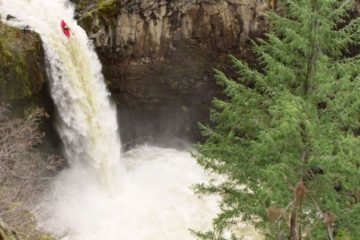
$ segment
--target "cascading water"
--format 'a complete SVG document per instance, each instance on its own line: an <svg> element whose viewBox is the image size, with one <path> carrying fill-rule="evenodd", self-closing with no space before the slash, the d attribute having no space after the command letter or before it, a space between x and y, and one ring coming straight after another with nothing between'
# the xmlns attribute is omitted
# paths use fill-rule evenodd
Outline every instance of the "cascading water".
<svg viewBox="0 0 360 240"><path fill-rule="evenodd" d="M41 229L50 232L61 240L184 240L195 239L187 229L206 230L211 226L211 220L218 211L217 197L209 197L202 199L195 197L190 187L193 184L207 181L207 177L188 152L147 146L138 147L120 156L121 149L115 109L110 102L101 71L101 65L83 29L73 20L74 9L66 0L0 0L0 12L3 18L9 13L17 18L8 23L19 28L28 25L41 36L49 65L50 86L51 94L56 105L59 118L57 123L59 133L64 144L65 155L70 163L70 168L61 172L51 185L49 192L34 209ZM74 34L68 40L63 34L59 24L62 19L66 21ZM256 233L246 231L245 239L257 239Z"/></svg>
<svg viewBox="0 0 360 240"><path fill-rule="evenodd" d="M50 85L51 95L56 105L59 117L58 130L63 143L66 156L71 164L85 164L98 172L103 180L110 181L111 169L120 162L120 143L117 125L117 120L115 108L110 103L101 72L101 65L89 42L85 31L77 25L73 18L73 9L66 1L56 0L3 0L1 6L1 12L15 16L17 20L12 22L16 25L28 25L40 34L43 41L46 54L50 66L48 70L51 77ZM64 35L60 27L60 22L63 18L67 21L75 34L68 40Z"/></svg>

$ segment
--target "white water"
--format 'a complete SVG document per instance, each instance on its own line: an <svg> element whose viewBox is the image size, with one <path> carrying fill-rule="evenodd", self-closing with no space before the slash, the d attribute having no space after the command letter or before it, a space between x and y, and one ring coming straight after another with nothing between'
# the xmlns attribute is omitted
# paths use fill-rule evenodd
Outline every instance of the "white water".
<svg viewBox="0 0 360 240"><path fill-rule="evenodd" d="M0 0L0 12L4 20L7 14L15 16L18 20L7 23L19 27L27 25L40 34L43 41L47 59L49 61L50 89L59 114L58 129L64 145L65 155L72 166L59 174L51 185L50 190L34 210L38 218L39 228L50 233L63 240L189 240L195 238L189 233L188 228L205 231L210 228L212 219L218 211L217 197L200 199L194 195L191 186L196 183L207 181L207 177L188 152L147 146L138 147L126 153L122 157L115 109L110 102L101 71L101 65L85 33L73 19L74 9L64 0ZM68 40L63 34L59 24L63 18L75 34ZM257 235L248 231L247 227L241 226L240 231L245 233L245 239L257 239Z"/></svg>
<svg viewBox="0 0 360 240"><path fill-rule="evenodd" d="M206 181L206 177L189 153L171 149L166 149L148 146L143 146L125 153L123 159L126 170L122 180L126 182L125 186L119 191L114 192L111 197L104 195L101 186L87 172L80 169L70 169L62 173L55 182L53 188L54 194L50 196L41 208L42 212L41 219L51 219L43 222L43 227L58 236L69 235L63 239L80 240L187 240L194 239L189 233L188 229L205 230L210 226L212 217L217 209L217 203L216 198L199 199L194 196L190 186L195 183Z"/></svg>

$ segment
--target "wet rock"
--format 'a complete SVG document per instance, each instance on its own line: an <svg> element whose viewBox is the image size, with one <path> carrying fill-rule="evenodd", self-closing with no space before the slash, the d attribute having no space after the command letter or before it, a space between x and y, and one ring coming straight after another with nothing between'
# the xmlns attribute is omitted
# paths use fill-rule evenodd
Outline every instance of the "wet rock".
<svg viewBox="0 0 360 240"><path fill-rule="evenodd" d="M15 17L11 15L7 15L6 17L6 21L7 20L15 19Z"/></svg>
<svg viewBox="0 0 360 240"><path fill-rule="evenodd" d="M169 58L164 59L160 58L155 62L146 63L138 62L123 63L119 65L104 64L104 71L112 93L113 98L116 102L119 110L119 116L121 127L122 139L126 142L144 138L148 139L160 140L172 138L176 137L181 138L186 138L190 140L199 139L199 134L197 128L197 122L207 122L212 97L221 95L221 90L217 85L214 79L212 67L220 67L216 59L209 53L186 44L177 46L179 51L177 51Z"/></svg>

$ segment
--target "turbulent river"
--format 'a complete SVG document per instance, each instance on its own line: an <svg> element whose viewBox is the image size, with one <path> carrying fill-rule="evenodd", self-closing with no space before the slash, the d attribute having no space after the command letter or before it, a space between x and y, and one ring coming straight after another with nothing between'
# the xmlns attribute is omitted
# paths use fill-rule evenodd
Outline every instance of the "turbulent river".
<svg viewBox="0 0 360 240"><path fill-rule="evenodd" d="M41 35L46 55L51 95L55 103L58 115L56 123L58 131L64 145L64 153L71 167L62 171L50 185L50 190L44 196L42 201L34 205L34 211L38 219L38 227L62 240L181 240L194 239L189 230L206 230L210 228L212 219L218 211L217 197L198 198L190 187L194 184L207 181L206 175L191 156L189 152L148 146L140 146L122 154L115 106L111 103L101 71L101 64L85 32L74 19L74 7L66 0L0 0L0 11L4 21L7 14L14 15L16 19L9 21L10 25L21 28L27 25ZM65 20L73 33L69 39L65 37L60 26L61 20ZM254 238L253 234L245 234L249 240Z"/></svg>

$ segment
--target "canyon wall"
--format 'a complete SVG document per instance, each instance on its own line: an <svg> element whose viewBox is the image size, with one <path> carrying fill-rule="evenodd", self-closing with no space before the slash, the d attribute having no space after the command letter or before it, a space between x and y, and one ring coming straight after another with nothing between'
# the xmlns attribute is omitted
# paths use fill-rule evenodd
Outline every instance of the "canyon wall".
<svg viewBox="0 0 360 240"><path fill-rule="evenodd" d="M149 0L121 1L117 0L90 4L85 8L78 7L79 15L82 24L88 32L89 36L95 40L96 47L110 53L106 56L115 60L124 59L131 57L136 59L141 58L160 58L165 56L176 49L177 42L185 40L190 40L202 46L217 52L239 51L250 37L254 37L264 30L265 24L264 11L268 5L257 0L224 0L220 1L202 0ZM84 1L78 1L78 6L84 6Z"/></svg>
<svg viewBox="0 0 360 240"><path fill-rule="evenodd" d="M213 76L213 68L223 69L226 65L229 53L240 55L245 58L250 57L248 49L250 39L261 35L264 31L266 26L264 14L267 6L264 2L256 0L225 0L221 1L203 0L152 0L114 1L74 0L77 7L79 22L83 26L94 43L103 65L103 71L113 97L118 106L123 140L127 142L145 138L146 140L179 137L197 141L200 137L197 127L197 122L207 122L213 96L222 96L221 89L217 84Z"/></svg>

